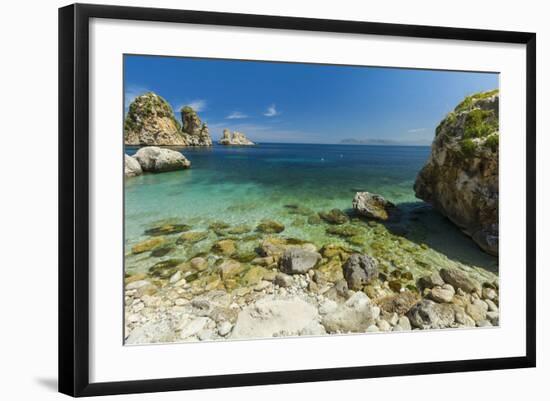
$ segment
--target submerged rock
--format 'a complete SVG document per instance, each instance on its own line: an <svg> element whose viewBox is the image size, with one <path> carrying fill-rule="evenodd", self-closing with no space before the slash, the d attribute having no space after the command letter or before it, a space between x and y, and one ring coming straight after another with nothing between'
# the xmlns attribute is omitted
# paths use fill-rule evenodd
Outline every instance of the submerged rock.
<svg viewBox="0 0 550 401"><path fill-rule="evenodd" d="M134 158L125 154L125 177L132 177L140 175L143 173L142 169L138 161Z"/></svg>
<svg viewBox="0 0 550 401"><path fill-rule="evenodd" d="M191 227L185 224L164 224L164 225L145 230L145 234L150 236L154 236L169 235L183 232L187 231L191 229Z"/></svg>
<svg viewBox="0 0 550 401"><path fill-rule="evenodd" d="M273 220L264 220L257 226L256 231L264 233L272 234L275 233L279 233L285 230L285 226L283 224Z"/></svg>
<svg viewBox="0 0 550 401"><path fill-rule="evenodd" d="M290 248L284 252L280 260L280 270L289 274L303 274L314 267L321 260L321 256L319 253L297 248Z"/></svg>
<svg viewBox="0 0 550 401"><path fill-rule="evenodd" d="M378 262L373 258L365 254L352 254L343 265L343 273L350 289L356 290L360 289L374 279L378 277Z"/></svg>
<svg viewBox="0 0 550 401"><path fill-rule="evenodd" d="M359 214L366 217L385 221L390 217L390 213L395 212L395 205L384 198L380 195L367 192L357 192L354 197L352 204L353 209Z"/></svg>
<svg viewBox="0 0 550 401"><path fill-rule="evenodd" d="M196 243L201 241L207 238L208 236L208 232L204 231L192 231L188 232L185 232L177 239L176 244L192 243Z"/></svg>
<svg viewBox="0 0 550 401"><path fill-rule="evenodd" d="M159 247L164 244L165 240L163 237L155 237L157 238L152 238L141 242L137 244L132 247L132 252L133 254L137 254L153 250L154 249Z"/></svg>
<svg viewBox="0 0 550 401"><path fill-rule="evenodd" d="M191 162L184 157L181 153L170 149L165 149L153 146L149 146L141 148L137 151L134 157L139 163L143 171L156 173L184 169L191 167Z"/></svg>
<svg viewBox="0 0 550 401"><path fill-rule="evenodd" d="M474 240L483 250L493 255L498 255L498 237L499 231L498 214L499 192L499 153L498 149L499 135L499 95L498 90L475 94L464 99L437 127L430 158L418 175L414 187L417 197L429 203L452 221Z"/></svg>
<svg viewBox="0 0 550 401"><path fill-rule="evenodd" d="M365 233L361 228L351 225L338 225L334 226L331 226L326 229L327 234L335 235L343 237L358 237Z"/></svg>
<svg viewBox="0 0 550 401"><path fill-rule="evenodd" d="M343 224L348 222L349 221L349 217L343 212L339 209L335 208L327 212L321 212L319 213L319 217L324 220L330 224Z"/></svg>
<svg viewBox="0 0 550 401"><path fill-rule="evenodd" d="M239 146L251 146L256 144L249 140L243 133L235 131L231 133L228 129L224 129L222 137L218 143L222 145Z"/></svg>

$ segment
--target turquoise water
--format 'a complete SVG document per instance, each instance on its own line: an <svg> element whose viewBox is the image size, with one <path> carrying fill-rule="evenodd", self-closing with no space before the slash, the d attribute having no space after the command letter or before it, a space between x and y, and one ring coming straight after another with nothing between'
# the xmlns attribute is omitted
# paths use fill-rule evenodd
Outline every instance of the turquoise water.
<svg viewBox="0 0 550 401"><path fill-rule="evenodd" d="M145 239L144 230L164 222L182 222L191 225L194 230L204 230L214 221L223 221L232 225L246 224L253 227L264 218L274 219L285 224L284 234L313 242L320 246L336 239L327 237L324 226L306 224L307 216L293 215L285 205L299 205L317 212L337 208L350 211L354 192L363 191L378 193L408 211L425 205L415 198L413 188L415 177L429 156L430 147L281 144L263 144L253 147L236 147L214 146L210 148L178 148L192 163L191 169L159 174L150 174L125 180L125 221L126 251L138 241ZM418 218L403 223L411 234L451 258L479 266L495 269L496 261L479 250L472 242L444 218L435 212L428 210ZM193 252L206 251L210 243L204 241L192 249L179 250L185 258ZM125 153L132 155L138 148L128 146ZM129 264L138 264L139 258Z"/></svg>

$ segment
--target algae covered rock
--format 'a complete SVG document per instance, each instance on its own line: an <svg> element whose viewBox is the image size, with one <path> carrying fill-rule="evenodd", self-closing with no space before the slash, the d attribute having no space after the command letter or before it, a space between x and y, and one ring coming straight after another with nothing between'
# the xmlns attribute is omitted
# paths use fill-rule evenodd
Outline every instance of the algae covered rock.
<svg viewBox="0 0 550 401"><path fill-rule="evenodd" d="M137 151L134 157L139 163L143 171L156 173L161 172L171 171L185 169L191 167L191 162L184 157L180 152L169 149L165 149L153 146L150 146L141 148Z"/></svg>
<svg viewBox="0 0 550 401"><path fill-rule="evenodd" d="M380 195L367 192L357 192L352 202L353 209L359 214L366 217L385 221L389 218L391 213L395 210L395 205L384 198Z"/></svg>
<svg viewBox="0 0 550 401"><path fill-rule="evenodd" d="M321 212L319 213L319 217L325 221L330 224L343 224L348 222L349 221L349 217L342 211L340 209L334 208L327 212Z"/></svg>
<svg viewBox="0 0 550 401"><path fill-rule="evenodd" d="M498 255L498 238L499 230L498 217L499 183L498 169L499 163L498 151L499 133L499 94L497 90L476 94L466 98L450 113L441 122L436 130L436 135L433 141L430 158L417 176L414 188L417 197L429 203L452 221L475 241L483 250L493 255Z"/></svg>
<svg viewBox="0 0 550 401"><path fill-rule="evenodd" d="M284 231L285 227L283 224L273 220L262 220L258 226L257 225L256 231L269 234L278 233Z"/></svg>
<svg viewBox="0 0 550 401"><path fill-rule="evenodd" d="M155 237L141 242L137 244L132 247L132 253L134 254L138 254L152 250L159 247L165 243L165 239L163 237L159 236L160 237Z"/></svg>

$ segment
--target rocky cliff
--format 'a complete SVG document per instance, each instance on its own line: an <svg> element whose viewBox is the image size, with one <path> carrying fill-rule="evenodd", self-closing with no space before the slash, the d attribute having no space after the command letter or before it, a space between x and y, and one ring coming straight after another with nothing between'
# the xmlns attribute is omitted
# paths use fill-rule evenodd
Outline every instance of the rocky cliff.
<svg viewBox="0 0 550 401"><path fill-rule="evenodd" d="M498 236L499 232L498 213L499 188L498 163L499 123L499 95L498 90L475 94L466 98L451 112L443 119L437 128L432 145L430 158L418 175L414 187L416 196L431 204L469 235L482 249L491 254L498 255Z"/></svg>
<svg viewBox="0 0 550 401"><path fill-rule="evenodd" d="M255 145L255 143L251 141L242 133L236 131L232 133L227 129L224 129L222 138L220 139L219 144L223 145L238 146L248 146Z"/></svg>
<svg viewBox="0 0 550 401"><path fill-rule="evenodd" d="M125 120L124 127L125 145L155 146L211 146L212 142L206 124L202 123L194 110L187 106L181 109L181 113L183 125L175 118L173 110L166 100L154 93L149 92L135 98L130 105Z"/></svg>
<svg viewBox="0 0 550 401"><path fill-rule="evenodd" d="M209 130L206 123L202 122L197 113L189 106L185 106L180 110L182 123L182 131L186 137L189 146L212 146L212 140L209 133Z"/></svg>

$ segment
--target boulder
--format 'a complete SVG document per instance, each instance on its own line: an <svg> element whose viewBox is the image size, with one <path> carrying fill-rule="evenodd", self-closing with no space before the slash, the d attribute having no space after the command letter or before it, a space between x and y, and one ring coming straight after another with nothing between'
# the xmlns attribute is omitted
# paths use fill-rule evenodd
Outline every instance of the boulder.
<svg viewBox="0 0 550 401"><path fill-rule="evenodd" d="M445 284L441 287L437 286L432 288L429 294L429 298L436 302L441 303L450 303L453 299L455 292L454 288L450 284Z"/></svg>
<svg viewBox="0 0 550 401"><path fill-rule="evenodd" d="M230 336L233 339L243 338L247 339L254 338L265 338L283 336L310 335L320 335L325 334L325 330L318 322L319 317L317 309L313 306L297 297L286 299L279 299L274 296L268 296L261 299L243 309L239 314Z"/></svg>
<svg viewBox="0 0 550 401"><path fill-rule="evenodd" d="M446 216L475 241L486 252L493 255L498 255L498 242L499 228L498 215L499 193L499 95L498 90L488 92L478 93L466 98L451 112L441 122L436 130L429 160L419 173L414 184L414 189L417 197L433 205L433 207Z"/></svg>
<svg viewBox="0 0 550 401"><path fill-rule="evenodd" d="M191 162L186 159L181 153L170 149L166 149L153 146L147 146L139 149L134 156L134 157L139 163L143 171L156 173L184 169L191 167Z"/></svg>
<svg viewBox="0 0 550 401"><path fill-rule="evenodd" d="M412 326L421 329L438 329L451 327L455 321L455 313L452 305L446 304L439 304L425 298L424 300L412 307L407 314L408 317Z"/></svg>
<svg viewBox="0 0 550 401"><path fill-rule="evenodd" d="M360 289L374 279L378 277L378 262L373 258L366 254L352 254L343 265L343 273L350 289L354 290L358 290Z"/></svg>
<svg viewBox="0 0 550 401"><path fill-rule="evenodd" d="M417 286L420 291L422 291L425 289L430 289L436 286L443 286L445 283L438 272L436 271L428 275L422 277L417 280Z"/></svg>
<svg viewBox="0 0 550 401"><path fill-rule="evenodd" d="M222 137L219 142L219 144L229 146L251 146L256 144L249 140L243 133L235 131L231 133L228 129L224 129Z"/></svg>
<svg viewBox="0 0 550 401"><path fill-rule="evenodd" d="M143 172L141 167L138 161L134 158L125 154L125 170L124 168L125 173L125 177L133 177L141 175Z"/></svg>
<svg viewBox="0 0 550 401"><path fill-rule="evenodd" d="M341 304L334 308L322 317L322 323L326 330L330 333L365 332L367 328L374 324L380 311L375 305L373 305L367 295L362 292L355 292L345 303Z"/></svg>
<svg viewBox="0 0 550 401"><path fill-rule="evenodd" d="M395 205L384 198L380 195L367 192L357 192L354 197L352 204L353 209L359 214L368 218L376 219L385 221L389 218L391 213L395 210Z"/></svg>
<svg viewBox="0 0 550 401"><path fill-rule="evenodd" d="M407 290L406 290L397 294L393 294L382 298L377 301L378 304L382 310L388 313L396 313L399 315L404 315L414 306L420 301L420 297L417 294Z"/></svg>
<svg viewBox="0 0 550 401"><path fill-rule="evenodd" d="M319 253L297 248L290 248L285 250L279 262L280 270L288 274L305 274L309 270L315 267L317 263L321 260L321 256Z"/></svg>
<svg viewBox="0 0 550 401"><path fill-rule="evenodd" d="M451 285L456 289L460 288L467 293L471 293L474 292L481 295L482 287L480 283L475 280L471 278L464 272L460 270L455 268L449 269L441 269L440 274L443 280L447 283Z"/></svg>

